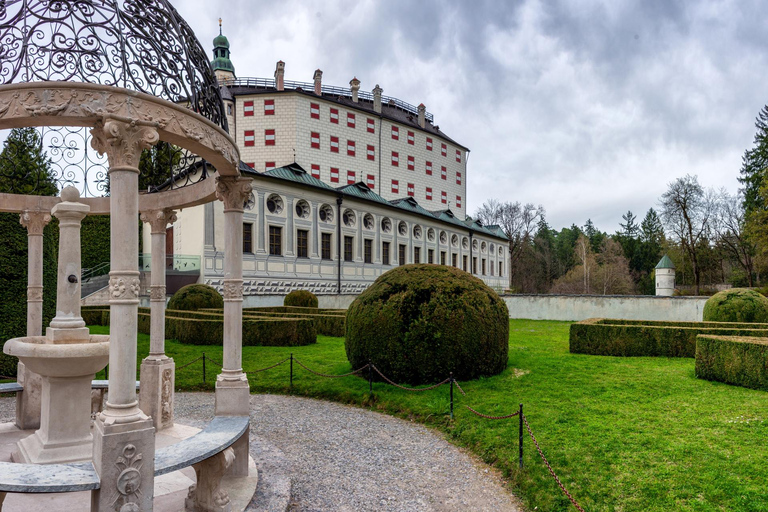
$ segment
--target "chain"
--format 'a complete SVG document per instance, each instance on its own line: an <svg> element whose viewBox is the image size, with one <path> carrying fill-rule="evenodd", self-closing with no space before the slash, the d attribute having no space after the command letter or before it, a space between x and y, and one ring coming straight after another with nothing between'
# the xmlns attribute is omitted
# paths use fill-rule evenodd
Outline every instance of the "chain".
<svg viewBox="0 0 768 512"><path fill-rule="evenodd" d="M584 512L584 509L580 506L566 489L560 480L551 467L549 463L543 453L532 431L525 415L522 416L529 434L533 441L541 457L548 469L550 473L553 477L563 492L573 504L580 512Z"/></svg>
<svg viewBox="0 0 768 512"><path fill-rule="evenodd" d="M465 405L465 407L471 411L474 414L480 417L493 420L498 420L511 418L519 415L519 410L511 414L503 416L492 416L481 413L475 410L470 407Z"/></svg>
<svg viewBox="0 0 768 512"><path fill-rule="evenodd" d="M275 368L276 367L281 365L290 360L290 357L289 357L271 366L265 368L249 371L245 373L256 373L264 371Z"/></svg>
<svg viewBox="0 0 768 512"><path fill-rule="evenodd" d="M456 386L463 396L466 396L466 394L457 381L454 378L453 382Z"/></svg>
<svg viewBox="0 0 768 512"><path fill-rule="evenodd" d="M220 363L214 359L210 358L209 356L205 356L205 360L206 359L212 362L218 366L222 368L224 368L223 367L222 363Z"/></svg>
<svg viewBox="0 0 768 512"><path fill-rule="evenodd" d="M298 359L294 358L293 360L302 367L309 372L322 377L332 378L336 378L349 376L360 372L368 368L368 364L358 369L348 373L340 375L334 375L317 372L309 368L299 361Z"/></svg>
<svg viewBox="0 0 768 512"><path fill-rule="evenodd" d="M178 371L189 366L194 363L204 358L201 356L189 362L182 366L178 367L175 368L175 371Z"/></svg>
<svg viewBox="0 0 768 512"><path fill-rule="evenodd" d="M15 380L18 378L16 377L12 377L8 376L0 375L0 379L5 380Z"/></svg>
<svg viewBox="0 0 768 512"><path fill-rule="evenodd" d="M409 391L417 391L415 392L425 391L437 388L451 381L451 377L446 378L445 380L437 384L428 387L422 388L413 388L402 386L398 384L391 380L382 373L375 365L371 365L374 370L384 379L390 384L398 388Z"/></svg>

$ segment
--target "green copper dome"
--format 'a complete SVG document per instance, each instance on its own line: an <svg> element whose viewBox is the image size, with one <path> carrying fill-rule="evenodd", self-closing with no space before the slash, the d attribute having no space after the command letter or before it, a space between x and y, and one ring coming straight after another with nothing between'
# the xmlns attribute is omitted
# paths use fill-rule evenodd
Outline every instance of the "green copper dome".
<svg viewBox="0 0 768 512"><path fill-rule="evenodd" d="M215 37L213 41L214 47L215 48L224 48L228 49L230 46L227 37L220 34L219 36Z"/></svg>
<svg viewBox="0 0 768 512"><path fill-rule="evenodd" d="M222 35L221 30L221 19L220 22L220 34L214 38L213 43L214 44L213 55L214 59L211 61L211 65L214 72L220 70L230 72L234 75L235 71L234 67L230 59L230 45L226 36Z"/></svg>
<svg viewBox="0 0 768 512"><path fill-rule="evenodd" d="M665 254L655 268L658 269L675 269L675 265L674 264L669 257Z"/></svg>

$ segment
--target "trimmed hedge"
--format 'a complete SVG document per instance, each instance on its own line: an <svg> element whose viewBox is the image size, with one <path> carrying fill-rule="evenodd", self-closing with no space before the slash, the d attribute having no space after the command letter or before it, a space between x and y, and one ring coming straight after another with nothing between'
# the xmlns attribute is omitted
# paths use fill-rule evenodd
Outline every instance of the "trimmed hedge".
<svg viewBox="0 0 768 512"><path fill-rule="evenodd" d="M289 293L284 300L284 306L292 306L316 308L318 307L318 299L314 294L306 290L296 290Z"/></svg>
<svg viewBox="0 0 768 512"><path fill-rule="evenodd" d="M251 307L242 309L245 312L269 312L292 313L327 314L334 314L347 315L347 309L325 309L304 307L292 306L270 306L268 307Z"/></svg>
<svg viewBox="0 0 768 512"><path fill-rule="evenodd" d="M345 347L347 356L353 368L359 368L371 361L381 372L397 382L420 384L442 381L452 372L457 379L466 380L498 374L507 367L509 339L509 315L506 305L495 292L479 279L454 267L422 264L413 264L398 267L383 274L351 304L347 315Z"/></svg>
<svg viewBox="0 0 768 512"><path fill-rule="evenodd" d="M223 309L223 298L216 289L208 285L200 284L193 284L182 287L171 298L168 303L168 309L176 310L195 311L200 309L213 308Z"/></svg>
<svg viewBox="0 0 768 512"><path fill-rule="evenodd" d="M768 298L754 290L734 288L720 292L715 294L706 301L703 312L703 321L731 322L768 323Z"/></svg>
<svg viewBox="0 0 768 512"><path fill-rule="evenodd" d="M571 353L594 355L621 356L684 357L694 358L696 353L696 337L700 334L709 334L735 336L768 337L768 324L739 324L708 322L661 322L647 321L643 322L607 319L589 319L571 325L569 344Z"/></svg>
<svg viewBox="0 0 768 512"><path fill-rule="evenodd" d="M697 378L768 391L768 339L749 337L735 337L704 335L698 335L696 343L695 370Z"/></svg>

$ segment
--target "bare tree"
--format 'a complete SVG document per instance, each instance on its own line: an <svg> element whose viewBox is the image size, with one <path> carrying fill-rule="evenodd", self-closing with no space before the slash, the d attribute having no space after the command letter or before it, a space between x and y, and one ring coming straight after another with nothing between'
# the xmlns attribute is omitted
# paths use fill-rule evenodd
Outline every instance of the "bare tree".
<svg viewBox="0 0 768 512"><path fill-rule="evenodd" d="M722 189L717 196L717 214L713 218L713 226L717 236L717 243L739 264L746 274L749 286L753 287L754 259L756 251L756 244L750 239L745 230L746 222L746 215L743 197L739 195L731 195Z"/></svg>
<svg viewBox="0 0 768 512"><path fill-rule="evenodd" d="M497 225L502 229L509 239L510 266L509 270L510 286L519 260L526 244L530 243L540 220L544 218L545 211L542 205L536 206L530 203L523 205L519 202L501 202L495 199L489 199L480 206L474 215L484 226Z"/></svg>
<svg viewBox="0 0 768 512"><path fill-rule="evenodd" d="M661 216L670 233L680 244L684 252L690 259L694 276L695 292L699 295L701 269L699 263L699 251L702 243L708 239L716 204L714 191L710 190L705 191L698 181L697 176L686 175L669 184L668 189L660 198Z"/></svg>

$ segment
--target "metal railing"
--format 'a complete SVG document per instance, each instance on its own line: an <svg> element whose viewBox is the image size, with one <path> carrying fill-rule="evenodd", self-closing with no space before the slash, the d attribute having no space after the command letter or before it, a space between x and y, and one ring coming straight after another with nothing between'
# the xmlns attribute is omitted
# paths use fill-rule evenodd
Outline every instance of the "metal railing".
<svg viewBox="0 0 768 512"><path fill-rule="evenodd" d="M252 87L272 89L276 89L275 80L267 78L247 77L228 79L220 81L222 85L240 87ZM406 112L418 115L418 107L397 98L382 95L381 100L383 105L387 104L392 105ZM351 89L341 87L324 85L321 88L322 93L337 96L352 97ZM284 85L285 89L299 89L310 92L314 92L314 83L291 81L285 80ZM374 98L372 93L363 91L358 91L358 97L372 102ZM434 123L434 115L426 111L425 118L429 123Z"/></svg>
<svg viewBox="0 0 768 512"><path fill-rule="evenodd" d="M198 255L182 255L174 254L174 255L165 255L165 267L166 271L186 272L199 272L201 265L201 257ZM151 271L151 254L144 253L139 256L139 270L148 272Z"/></svg>

